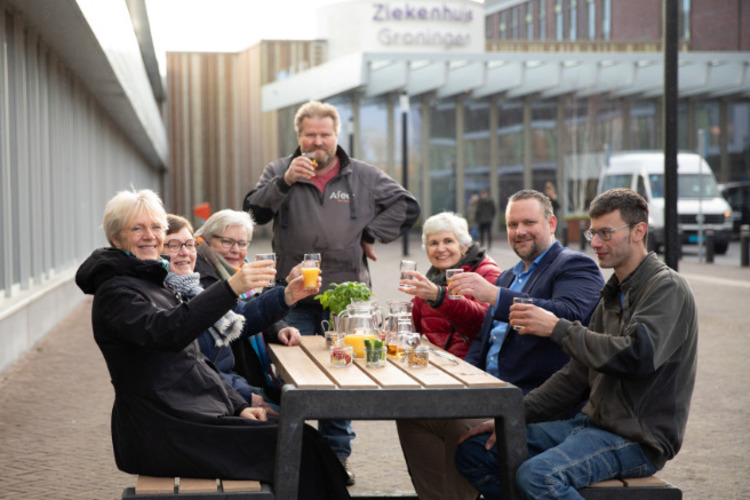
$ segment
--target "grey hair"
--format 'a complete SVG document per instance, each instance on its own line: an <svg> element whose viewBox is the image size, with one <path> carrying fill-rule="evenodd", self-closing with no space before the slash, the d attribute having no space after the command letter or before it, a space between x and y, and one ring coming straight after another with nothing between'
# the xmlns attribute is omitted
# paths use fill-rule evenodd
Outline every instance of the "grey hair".
<svg viewBox="0 0 750 500"><path fill-rule="evenodd" d="M247 212L231 210L232 209L223 209L211 215L206 221L195 233L196 238L201 236L207 243L211 243L213 236L224 232L229 226L241 226L245 228L248 236L248 241L252 240L254 226L254 222L251 215Z"/></svg>
<svg viewBox="0 0 750 500"><path fill-rule="evenodd" d="M298 110L295 116L294 123L295 132L299 135L302 130L302 122L307 118L332 118L334 129L337 135L340 133L341 123L339 115L336 107L330 104L317 101L311 101L302 105Z"/></svg>
<svg viewBox="0 0 750 500"><path fill-rule="evenodd" d="M162 226L162 234L166 234L167 226L167 213L159 196L153 191L149 189L138 190L132 189L120 191L105 205L102 227L110 245L114 247L113 236L122 232L129 221L145 210L154 221Z"/></svg>
<svg viewBox="0 0 750 500"><path fill-rule="evenodd" d="M454 233L459 243L463 247L470 246L473 241L468 229L468 223L465 218L452 212L442 212L428 218L423 224L422 239L422 248L426 249L429 236L435 233L443 231L449 231Z"/></svg>

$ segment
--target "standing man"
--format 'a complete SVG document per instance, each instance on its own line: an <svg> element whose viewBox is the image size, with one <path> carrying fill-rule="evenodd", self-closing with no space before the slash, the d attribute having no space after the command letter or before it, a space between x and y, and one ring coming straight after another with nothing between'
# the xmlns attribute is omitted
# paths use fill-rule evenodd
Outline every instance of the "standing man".
<svg viewBox="0 0 750 500"><path fill-rule="evenodd" d="M492 242L492 226L496 212L495 204L489 196L489 191L485 189L481 191L479 201L478 199L475 215L475 219L479 232L479 241L480 245L490 251Z"/></svg>
<svg viewBox="0 0 750 500"><path fill-rule="evenodd" d="M521 260L513 267L504 271L493 285L477 273L464 272L452 278L451 289L490 304L480 330L464 359L501 379L519 386L525 393L538 386L570 360L561 347L549 339L520 335L509 326L509 309L515 297L533 297L534 303L563 317L587 323L596 305L604 281L595 262L585 255L565 248L554 237L556 222L549 199L537 190L522 190L511 196L506 211L508 241ZM474 500L478 492L456 471L453 460L459 437L484 420L474 419L455 420L399 420L398 425L399 436L415 489L421 500Z"/></svg>
<svg viewBox="0 0 750 500"><path fill-rule="evenodd" d="M585 233L603 268L612 268L614 273L605 286L588 328L533 305L515 305L510 315L510 325L519 326L521 334L551 340L562 347L571 358L570 362L524 399L527 427L528 460L521 465L516 475L516 486L524 498L581 498L578 489L606 479L650 476L662 468L680 449L685 430L696 373L698 324L694 297L685 279L647 251L648 204L640 195L628 189L613 189L595 197L590 206L591 228ZM456 456L458 470L489 499L501 498L493 423L485 422L466 434ZM574 408L586 397L588 402L572 420L550 422L556 415Z"/></svg>
<svg viewBox="0 0 750 500"><path fill-rule="evenodd" d="M377 167L349 157L336 141L340 128L339 114L334 106L319 102L307 102L297 111L294 122L299 146L291 156L276 160L266 166L257 185L244 199L243 210L251 210L256 223L263 224L273 219L273 248L277 255L278 276L286 276L293 267L303 260L304 253L321 253L322 290L327 290L331 282L358 281L371 285L367 259L377 260L373 246L376 240L386 243L393 241L410 229L420 214L420 207L414 196ZM355 437L349 421L320 420L319 429L350 474L350 485L355 482L346 461L351 453L351 439ZM326 318L319 302L310 297L298 303L285 318L288 324L299 329L303 335L322 334L321 321Z"/></svg>

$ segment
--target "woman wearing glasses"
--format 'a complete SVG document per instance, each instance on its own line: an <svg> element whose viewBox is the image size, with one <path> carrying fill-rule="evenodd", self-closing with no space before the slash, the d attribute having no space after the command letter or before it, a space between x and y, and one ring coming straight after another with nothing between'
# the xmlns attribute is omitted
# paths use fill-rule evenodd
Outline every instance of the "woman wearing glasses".
<svg viewBox="0 0 750 500"><path fill-rule="evenodd" d="M213 213L194 234L198 242L195 269L200 275L201 284L205 289L217 281L228 278L246 262L247 251L251 241L254 228L254 223L249 213L227 209ZM263 388L265 400L278 404L280 395L274 380L270 379L270 369L264 345L269 342L295 345L300 343L301 337L299 330L286 324L281 318L271 324L254 330L262 330L263 335L251 337L245 341L233 342L229 348L218 349L202 343L201 347L210 359L231 356L231 361L224 359L225 364L231 362L235 372L243 377L254 387ZM268 294L276 296L282 289L267 288L260 296L265 301L269 299ZM254 302L242 300L234 311L243 314L242 308ZM301 275L301 271L295 267L287 278L287 282Z"/></svg>
<svg viewBox="0 0 750 500"><path fill-rule="evenodd" d="M274 269L251 264L242 267L228 279L207 288L188 304L164 282L170 264L161 258L167 226L167 217L161 201L153 191L121 191L108 202L104 212L103 227L111 247L96 249L77 270L76 283L85 293L93 295L92 322L94 337L106 361L115 393L111 422L114 454L118 468L126 473L160 476L248 479L273 482L277 424L269 420L263 408L253 408L227 384L199 351L194 340L226 314L235 305L242 291L265 285L274 277ZM303 432L300 496L314 499L349 498L345 485L345 471L314 428L306 426Z"/></svg>
<svg viewBox="0 0 750 500"><path fill-rule="evenodd" d="M263 381L254 386L234 370L235 360L232 351L231 342L257 334L285 315L290 306L286 303L284 289L279 288L264 295L262 300L240 302L200 336L198 340L201 351L217 368L224 379L254 407L264 407L269 414L278 415L278 408L272 401L264 399ZM193 228L189 221L180 216L168 214L168 227L164 249L170 263L170 271L166 279L166 283L180 293L188 301L204 290L200 280L200 274L195 271L197 251L197 243L193 236ZM286 344L293 345L299 342L299 335L290 339L285 337ZM256 359L257 370L264 374L262 366ZM253 342L264 342L259 338L253 338Z"/></svg>

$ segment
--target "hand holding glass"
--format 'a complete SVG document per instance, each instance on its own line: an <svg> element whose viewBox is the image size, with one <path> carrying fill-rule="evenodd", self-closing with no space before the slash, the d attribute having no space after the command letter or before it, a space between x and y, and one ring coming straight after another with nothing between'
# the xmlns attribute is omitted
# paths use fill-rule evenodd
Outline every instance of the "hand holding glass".
<svg viewBox="0 0 750 500"><path fill-rule="evenodd" d="M533 304L533 298L529 297L514 297L513 299L513 303L516 304ZM524 327L521 325L516 325L512 328L517 331L521 330Z"/></svg>

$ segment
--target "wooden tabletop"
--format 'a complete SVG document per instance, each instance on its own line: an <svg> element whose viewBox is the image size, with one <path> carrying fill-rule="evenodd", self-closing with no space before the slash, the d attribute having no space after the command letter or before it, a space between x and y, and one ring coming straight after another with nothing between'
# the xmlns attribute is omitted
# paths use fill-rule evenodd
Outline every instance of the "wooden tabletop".
<svg viewBox="0 0 750 500"><path fill-rule="evenodd" d="M413 368L398 360L388 359L384 367L372 368L367 367L363 358L356 358L352 365L345 367L332 367L323 336L303 336L301 346L268 345L274 364L284 382L294 384L297 388L314 389L394 389L504 387L506 383L446 352L428 343L422 343L432 349L427 366Z"/></svg>

